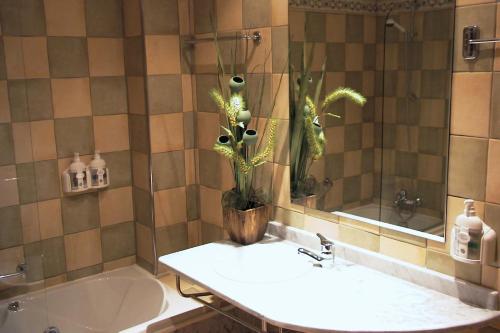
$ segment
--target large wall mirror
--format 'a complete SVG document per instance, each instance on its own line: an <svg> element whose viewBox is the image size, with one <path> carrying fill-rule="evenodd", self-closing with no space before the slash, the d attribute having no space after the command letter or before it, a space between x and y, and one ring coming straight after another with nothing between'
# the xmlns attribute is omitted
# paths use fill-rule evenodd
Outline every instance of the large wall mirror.
<svg viewBox="0 0 500 333"><path fill-rule="evenodd" d="M292 201L308 208L350 217L370 223L376 223L432 239L444 240L452 62L455 1L398 0L382 1L373 0L327 1L289 0L290 56L290 113L291 185Z"/></svg>

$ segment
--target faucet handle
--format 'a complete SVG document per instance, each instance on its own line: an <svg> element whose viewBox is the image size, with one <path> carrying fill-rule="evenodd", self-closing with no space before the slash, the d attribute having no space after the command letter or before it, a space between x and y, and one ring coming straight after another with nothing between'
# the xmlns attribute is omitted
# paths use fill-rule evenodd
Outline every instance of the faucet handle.
<svg viewBox="0 0 500 333"><path fill-rule="evenodd" d="M320 240L321 245L333 245L333 241L330 240L326 238L326 237L319 233L316 234L317 236Z"/></svg>

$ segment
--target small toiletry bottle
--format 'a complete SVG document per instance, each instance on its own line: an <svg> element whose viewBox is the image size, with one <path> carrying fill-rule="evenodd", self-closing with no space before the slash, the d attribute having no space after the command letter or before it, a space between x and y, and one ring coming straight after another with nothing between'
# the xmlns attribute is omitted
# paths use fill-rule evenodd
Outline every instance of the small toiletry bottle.
<svg viewBox="0 0 500 333"><path fill-rule="evenodd" d="M106 164L104 160L100 156L100 152L96 151L93 159L90 163L91 184L92 187L103 187L107 186L109 182L108 177L108 169L106 168Z"/></svg>
<svg viewBox="0 0 500 333"><path fill-rule="evenodd" d="M79 153L75 152L74 155L73 161L70 165L69 170L69 176L71 183L71 191L80 191L85 189L88 187L87 178L87 169L84 163L80 161Z"/></svg>
<svg viewBox="0 0 500 333"><path fill-rule="evenodd" d="M468 199L464 201L465 206L464 213L459 215L456 219L454 227L455 229L454 233L455 237L454 241L455 243L455 255L467 259L476 260L480 260L481 241L483 234L483 222L476 214L474 204L474 200Z"/></svg>

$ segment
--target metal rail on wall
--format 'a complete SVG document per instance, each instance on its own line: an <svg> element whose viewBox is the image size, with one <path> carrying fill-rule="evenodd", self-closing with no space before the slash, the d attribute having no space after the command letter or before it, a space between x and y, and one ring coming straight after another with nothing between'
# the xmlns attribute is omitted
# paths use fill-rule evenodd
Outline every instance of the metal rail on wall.
<svg viewBox="0 0 500 333"><path fill-rule="evenodd" d="M217 40L235 40L239 39L246 40L251 40L255 42L256 44L260 44L262 40L262 35L260 31L256 31L251 34L244 33L240 34L229 35L221 36L217 36ZM193 45L199 42L210 41L215 39L215 37L205 37L203 38L197 38L185 40L184 39L184 43L188 44Z"/></svg>

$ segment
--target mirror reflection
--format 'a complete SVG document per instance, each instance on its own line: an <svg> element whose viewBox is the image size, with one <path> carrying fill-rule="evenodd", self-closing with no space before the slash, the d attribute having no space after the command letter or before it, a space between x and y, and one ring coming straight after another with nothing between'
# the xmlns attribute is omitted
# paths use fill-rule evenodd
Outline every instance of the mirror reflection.
<svg viewBox="0 0 500 333"><path fill-rule="evenodd" d="M290 52L290 153L292 202L325 212L350 214L429 234L444 237L444 228L452 61L454 1L433 2L419 1L316 1L293 0L289 4Z"/></svg>

